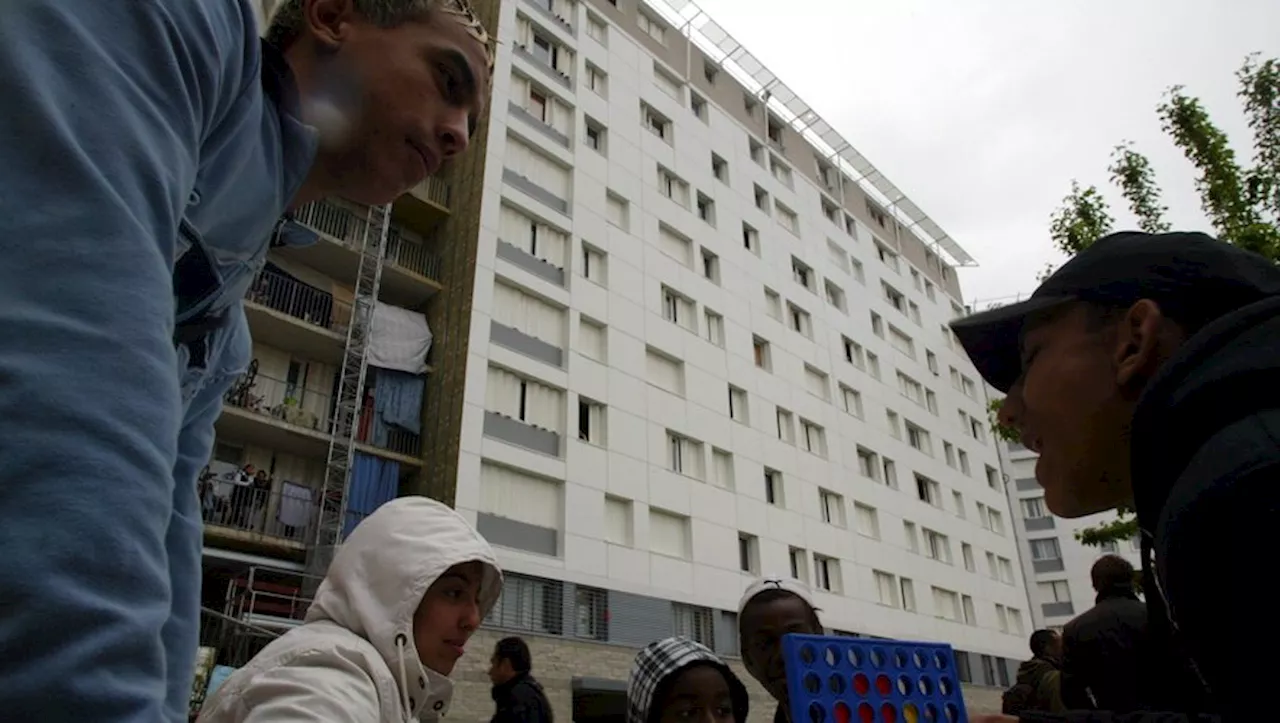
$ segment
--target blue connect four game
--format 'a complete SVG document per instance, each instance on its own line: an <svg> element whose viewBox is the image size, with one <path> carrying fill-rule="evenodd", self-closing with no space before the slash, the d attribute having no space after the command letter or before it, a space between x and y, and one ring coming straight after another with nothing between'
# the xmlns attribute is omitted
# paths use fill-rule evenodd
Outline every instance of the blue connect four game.
<svg viewBox="0 0 1280 723"><path fill-rule="evenodd" d="M790 696L792 723L968 723L958 679L952 647L944 644L828 636L790 634L783 637L783 653Z"/></svg>

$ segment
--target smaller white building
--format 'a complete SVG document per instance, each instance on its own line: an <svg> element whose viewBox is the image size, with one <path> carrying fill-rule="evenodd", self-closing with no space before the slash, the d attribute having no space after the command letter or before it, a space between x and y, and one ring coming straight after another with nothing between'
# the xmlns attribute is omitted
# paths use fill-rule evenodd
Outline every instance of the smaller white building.
<svg viewBox="0 0 1280 723"><path fill-rule="evenodd" d="M1035 627L1061 629L1069 620L1093 607L1095 595L1090 578L1091 567L1100 556L1110 553L1120 554L1139 568L1141 564L1138 540L1111 544L1102 548L1082 545L1074 536L1078 530L1115 519L1115 512L1101 513L1077 519L1064 519L1051 514L1045 505L1044 492L1035 478L1036 453L1015 442L1000 443L1001 462L1007 476L1006 488L1015 522L1014 527L1030 601L1030 610Z"/></svg>

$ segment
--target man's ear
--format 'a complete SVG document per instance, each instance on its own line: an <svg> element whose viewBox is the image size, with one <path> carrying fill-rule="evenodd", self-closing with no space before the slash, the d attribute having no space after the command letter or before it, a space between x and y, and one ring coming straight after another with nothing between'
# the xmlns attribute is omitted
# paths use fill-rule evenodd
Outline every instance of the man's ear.
<svg viewBox="0 0 1280 723"><path fill-rule="evenodd" d="M1160 365L1162 335L1165 325L1164 313L1155 302L1148 299L1141 299L1128 309L1121 317L1116 325L1113 352L1117 383L1121 388L1140 387L1153 375Z"/></svg>
<svg viewBox="0 0 1280 723"><path fill-rule="evenodd" d="M353 23L359 16L352 0L303 0L304 30L318 45L329 50L335 50L342 45Z"/></svg>

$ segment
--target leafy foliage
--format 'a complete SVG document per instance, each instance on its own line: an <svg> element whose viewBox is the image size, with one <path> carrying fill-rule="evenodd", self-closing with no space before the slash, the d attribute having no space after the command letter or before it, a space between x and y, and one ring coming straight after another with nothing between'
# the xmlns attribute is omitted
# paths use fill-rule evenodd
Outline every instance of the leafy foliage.
<svg viewBox="0 0 1280 723"><path fill-rule="evenodd" d="M1251 167L1242 166L1225 133L1214 124L1200 100L1180 86L1171 87L1156 110L1162 129L1197 171L1196 188L1202 209L1220 239L1280 261L1280 59L1262 59L1256 53L1248 56L1236 74L1238 90L1253 138ZM1070 192L1050 218L1050 236L1057 248L1070 257L1112 231L1113 221L1107 201L1095 186L1082 187L1073 179ZM1156 233L1170 230L1151 162L1128 141L1115 147L1108 170L1112 181L1145 232ZM1116 520L1078 531L1075 536L1084 544L1094 546L1130 539L1138 532L1132 510L1121 509ZM998 421L992 416L993 432Z"/></svg>
<svg viewBox="0 0 1280 723"><path fill-rule="evenodd" d="M1015 428L1002 424L999 420L999 412L1004 398L991 399L988 404L988 420L991 431L996 438L1007 442L1020 443L1020 436Z"/></svg>

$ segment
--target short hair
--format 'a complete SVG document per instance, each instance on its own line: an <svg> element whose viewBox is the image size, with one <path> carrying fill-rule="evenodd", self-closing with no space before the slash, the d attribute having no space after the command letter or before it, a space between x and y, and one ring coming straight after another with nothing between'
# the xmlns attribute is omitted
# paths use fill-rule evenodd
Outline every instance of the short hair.
<svg viewBox="0 0 1280 723"><path fill-rule="evenodd" d="M353 0L353 4L359 13L380 27L394 27L411 20L423 17L438 6L442 0ZM277 47L284 48L291 44L302 31L305 20L303 11L306 0L277 0L274 12L268 12L266 40Z"/></svg>
<svg viewBox="0 0 1280 723"><path fill-rule="evenodd" d="M525 641L518 637L508 637L499 641L496 645L494 655L497 660L507 660L516 673L528 673L531 669L531 653Z"/></svg>
<svg viewBox="0 0 1280 723"><path fill-rule="evenodd" d="M1121 589L1133 590L1135 579L1135 568L1129 561L1117 555L1109 554L1101 557L1094 563L1091 569L1091 580L1094 590L1099 593Z"/></svg>
<svg viewBox="0 0 1280 723"><path fill-rule="evenodd" d="M743 607L738 619L740 636L742 632L742 622L745 618L747 610L755 605L768 603L788 598L800 601L808 611L811 623L820 635L822 627L818 614L818 610L802 597L791 591L780 588L771 588L763 591L752 597Z"/></svg>
<svg viewBox="0 0 1280 723"><path fill-rule="evenodd" d="M1034 631L1030 637L1029 643L1033 656L1039 657L1044 655L1049 647L1055 642L1059 634L1052 630L1046 629L1041 629Z"/></svg>

